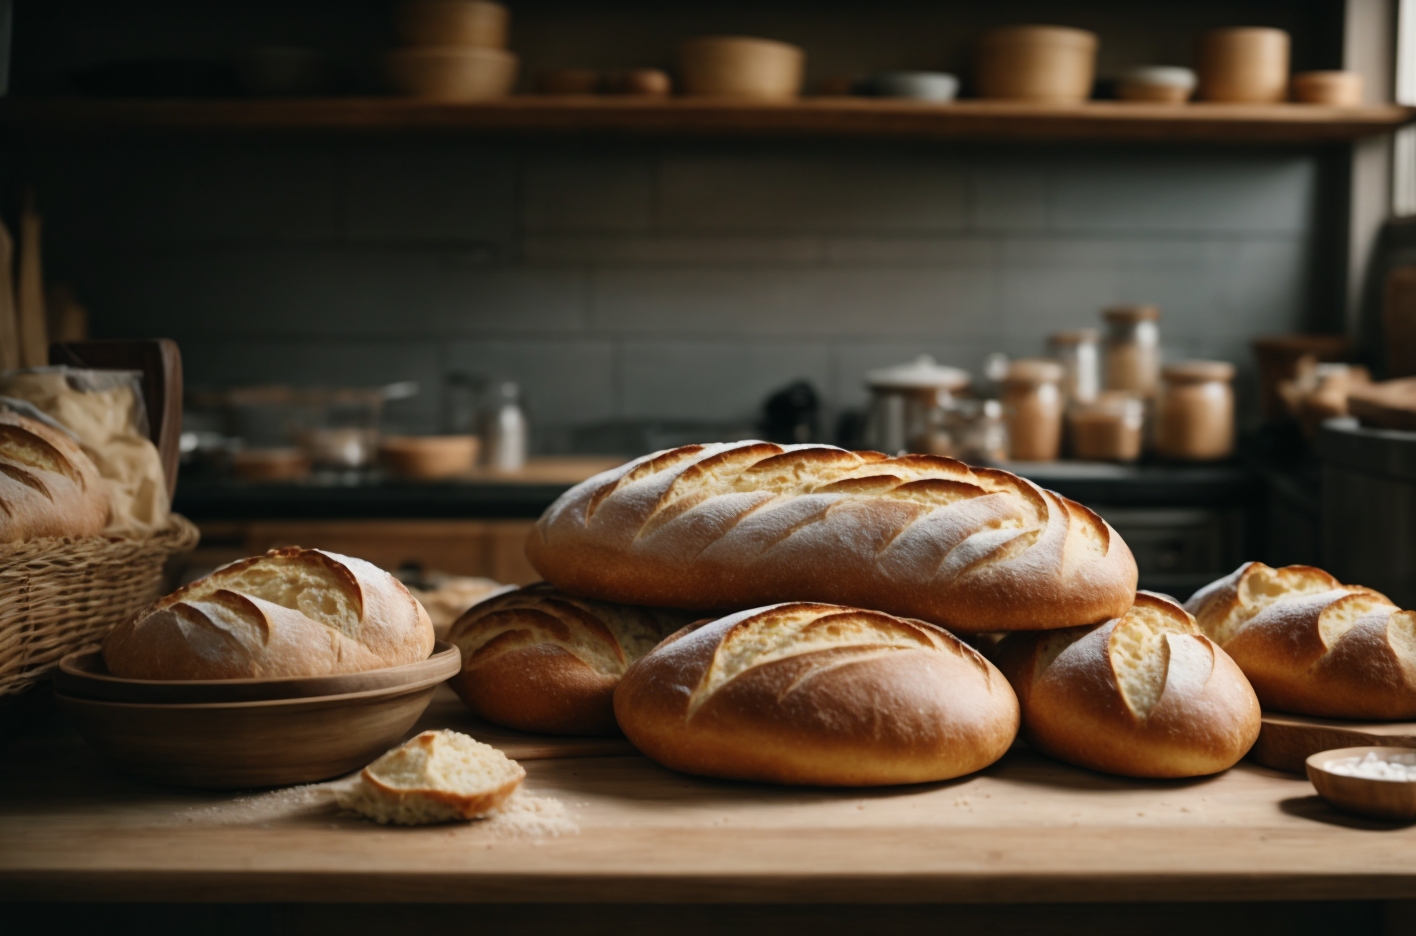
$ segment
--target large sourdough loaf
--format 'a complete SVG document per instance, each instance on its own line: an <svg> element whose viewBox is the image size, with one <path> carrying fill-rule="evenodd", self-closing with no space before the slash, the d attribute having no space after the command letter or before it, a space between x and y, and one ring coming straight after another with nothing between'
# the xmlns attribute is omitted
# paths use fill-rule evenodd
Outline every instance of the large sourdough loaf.
<svg viewBox="0 0 1416 936"><path fill-rule="evenodd" d="M872 611L813 603L789 603L744 612L682 629L630 667L614 694L615 714L627 737L645 754L666 767L694 774L790 784L857 786L938 781L977 771L1001 757L1016 736L1019 717L1017 701L1003 676L980 654L940 627Z"/></svg>
<svg viewBox="0 0 1416 936"><path fill-rule="evenodd" d="M1125 615L1101 625L1038 633L1008 635L993 651L994 660L1016 690L1022 710L1024 737L1037 748L1061 760L1098 771L1136 777L1173 778L1206 775L1225 770L1241 759L1257 739L1260 726L1259 702L1240 669L1220 648L1200 633L1193 619L1172 600L1140 591Z"/></svg>
<svg viewBox="0 0 1416 936"><path fill-rule="evenodd" d="M293 677L357 672L417 662L428 657L434 645L432 624L423 608L395 577L365 561L318 550L285 548L233 563L159 600L136 618L115 628L103 643L103 659L111 674L128 679L193 680Z"/></svg>
<svg viewBox="0 0 1416 936"><path fill-rule="evenodd" d="M16 542L45 537L84 537L100 535L108 521L109 505L101 477L90 459L69 436L38 421L0 409L0 542Z"/></svg>
<svg viewBox="0 0 1416 936"><path fill-rule="evenodd" d="M1382 594L1361 586L1345 585L1323 570L1303 565L1275 569L1253 561L1195 593L1186 605L1202 629L1231 655L1246 674L1266 709L1334 718L1403 720L1416 718L1416 612L1401 609Z"/></svg>
<svg viewBox="0 0 1416 936"><path fill-rule="evenodd" d="M591 479L567 492L548 509L528 538L527 555L542 577L564 591L608 601L679 608L746 607L791 600L827 601L916 617L960 631L1033 630L1096 623L1124 614L1136 589L1137 569L1128 547L1111 527L1088 509L1004 471L970 467L948 458L843 451L832 447L742 443L687 446L648 456Z"/></svg>
<svg viewBox="0 0 1416 936"><path fill-rule="evenodd" d="M612 705L613 691L629 665L653 648L663 637L689 622L684 614L575 598L542 583L496 595L475 605L454 623L447 638L461 649L463 667L450 684L471 710L489 722L520 730L551 734L612 734L618 732Z"/></svg>

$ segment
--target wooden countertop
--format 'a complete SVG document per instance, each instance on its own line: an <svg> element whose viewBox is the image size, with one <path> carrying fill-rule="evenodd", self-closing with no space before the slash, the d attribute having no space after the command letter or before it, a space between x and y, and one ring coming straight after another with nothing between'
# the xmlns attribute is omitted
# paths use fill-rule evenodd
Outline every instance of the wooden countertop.
<svg viewBox="0 0 1416 936"><path fill-rule="evenodd" d="M560 801L559 836L491 823L388 829L337 813L324 788L239 796L162 788L119 776L72 734L14 739L0 756L0 900L351 902L381 901L698 903L727 902L1035 902L1215 900L1403 899L1416 897L1416 829L1347 818L1327 809L1304 779L1245 764L1217 778L1185 782L1134 782L1075 770L1018 748L980 775L946 783L896 789L823 791L710 781L673 774L632 753L623 740L546 741L477 726L445 689L423 724L457 727L496 743L526 764L528 794Z"/></svg>

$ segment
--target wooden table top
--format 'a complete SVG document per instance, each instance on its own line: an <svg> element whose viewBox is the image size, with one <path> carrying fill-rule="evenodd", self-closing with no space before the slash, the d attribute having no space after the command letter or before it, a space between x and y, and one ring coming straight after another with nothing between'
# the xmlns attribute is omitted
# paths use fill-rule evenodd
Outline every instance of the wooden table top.
<svg viewBox="0 0 1416 936"><path fill-rule="evenodd" d="M1112 778L1064 766L1018 748L983 773L948 783L877 790L807 790L713 781L672 774L634 753L623 740L549 741L478 726L445 689L420 726L454 726L498 745L526 765L528 803L544 810L532 823L488 822L407 829L382 827L339 813L326 786L241 795L173 790L126 778L108 767L75 734L17 738L0 751L0 900L79 900L323 902L897 902L901 903L1343 899L1416 899L1416 830L1345 817L1328 809L1305 779L1245 763L1220 777L1184 782L1146 782Z"/></svg>

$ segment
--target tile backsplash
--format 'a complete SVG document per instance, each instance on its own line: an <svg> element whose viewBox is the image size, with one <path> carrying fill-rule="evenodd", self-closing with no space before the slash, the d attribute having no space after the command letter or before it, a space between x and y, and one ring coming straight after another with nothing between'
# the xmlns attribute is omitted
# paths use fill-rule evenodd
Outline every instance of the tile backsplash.
<svg viewBox="0 0 1416 936"><path fill-rule="evenodd" d="M1251 335L1322 324L1328 259L1318 263L1322 162L1316 153L1283 149L985 146L820 142L509 142L454 136L399 139L352 137L168 140L33 150L28 170L45 216L48 273L74 285L100 336L168 336L181 342L193 387L264 381L357 385L416 378L426 391L392 415L404 429L436 429L441 375L458 370L523 383L542 450L566 448L577 427L625 418L750 422L766 393L798 377L812 381L833 413L865 402L861 371L923 353L975 371L988 351L1039 354L1048 331L1098 323L1098 309L1119 302L1157 303L1168 357L1214 356L1248 365Z"/></svg>

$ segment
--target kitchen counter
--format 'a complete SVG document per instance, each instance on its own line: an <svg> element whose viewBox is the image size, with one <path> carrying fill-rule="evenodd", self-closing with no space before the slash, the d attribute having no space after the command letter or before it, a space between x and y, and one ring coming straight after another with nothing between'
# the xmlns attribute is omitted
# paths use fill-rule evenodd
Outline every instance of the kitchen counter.
<svg viewBox="0 0 1416 936"><path fill-rule="evenodd" d="M380 827L338 812L324 787L239 795L165 788L126 778L98 758L78 737L63 730L15 738L0 757L0 901L164 901L564 903L1043 903L1177 901L1395 900L1416 898L1416 829L1345 817L1327 808L1305 779L1245 763L1218 777L1188 781L1132 781L1070 768L1018 747L984 772L948 783L868 790L817 790L704 780L662 770L617 739L541 739L481 726L443 689L420 727L447 726L482 737L524 761L527 794L556 800L560 808L527 825L485 822L409 829Z"/></svg>

